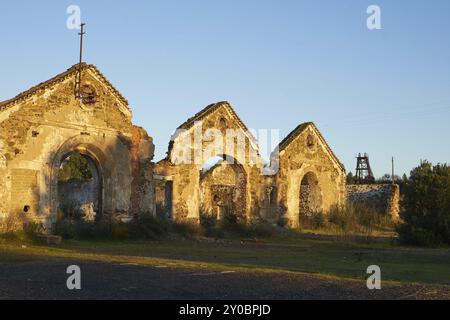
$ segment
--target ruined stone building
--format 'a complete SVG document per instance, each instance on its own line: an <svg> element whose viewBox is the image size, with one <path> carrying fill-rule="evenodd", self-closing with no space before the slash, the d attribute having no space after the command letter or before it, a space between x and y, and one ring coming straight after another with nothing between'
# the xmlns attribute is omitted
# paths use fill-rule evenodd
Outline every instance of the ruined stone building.
<svg viewBox="0 0 450 320"><path fill-rule="evenodd" d="M334 154L313 122L301 124L282 141L273 153L270 165L266 164L259 154L258 142L228 103L222 102L210 105L179 126L169 145L166 158L153 164L154 145L152 139L145 130L132 125L132 113L127 101L100 72L94 65L82 64L82 73L81 100L74 95L77 66L6 101L0 103L0 218L15 215L42 222L49 231L60 217L62 207L77 202L91 219L111 218L130 219L141 214L163 214L172 220L199 222L202 215L207 215L220 219L230 214L243 223L265 220L275 223L283 219L292 227L298 227L301 212L324 211L334 204L343 204L346 197L345 169ZM60 171L68 160L73 159L80 155L90 172L89 179L81 181L60 181ZM196 132L204 137L212 129L224 134L233 131L237 136L221 146L212 140L195 141ZM222 159L209 167L205 165L211 157ZM181 154L190 161L177 161Z"/></svg>
<svg viewBox="0 0 450 320"><path fill-rule="evenodd" d="M87 197L95 209L97 218L118 215L131 215L145 212L154 213L154 194L151 168L154 148L152 140L144 129L134 126L131 121L132 113L127 101L100 72L94 65L82 64L83 81L81 102L74 94L75 79L78 66L74 66L65 72L18 95L14 98L0 103L0 216L6 217L13 215L22 216L22 220L37 220L42 222L49 231L58 218L61 197L58 193L72 194L67 185L63 188L58 182L59 171L64 161L75 154L81 155L88 163L92 170L91 195ZM73 191L77 190L75 185Z"/></svg>
<svg viewBox="0 0 450 320"><path fill-rule="evenodd" d="M298 227L301 210L312 211L325 211L335 204L343 204L346 196L345 169L336 157L317 128L313 123L305 123L300 125L284 139L274 151L271 164L268 171L258 151L258 143L230 105L226 102L220 102L209 106L178 127L179 134L175 134L169 146L166 158L155 165L156 202L159 208L175 220L185 220L198 221L202 215L212 215L220 219L227 212L234 214L238 221L251 222L263 219L274 223L283 218L290 227ZM240 155L237 145L219 144L219 148L211 148L212 141L205 141L197 148L183 148L190 140L192 146L196 130L201 130L202 136L207 135L209 129L230 130L240 133L244 140L245 151ZM180 150L190 153L187 159L195 159L200 148L200 160L189 163L173 163L179 157L173 153ZM205 168L204 163L214 155L224 159L210 168ZM201 123L201 127L196 128L196 123Z"/></svg>

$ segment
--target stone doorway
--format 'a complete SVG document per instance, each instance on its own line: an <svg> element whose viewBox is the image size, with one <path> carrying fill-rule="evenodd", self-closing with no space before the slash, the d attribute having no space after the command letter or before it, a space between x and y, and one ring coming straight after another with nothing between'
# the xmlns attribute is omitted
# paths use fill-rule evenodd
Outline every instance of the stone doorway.
<svg viewBox="0 0 450 320"><path fill-rule="evenodd" d="M171 221L173 218L173 181L166 181L164 191L164 203L166 218L170 219Z"/></svg>
<svg viewBox="0 0 450 320"><path fill-rule="evenodd" d="M322 212L322 193L320 185L316 174L312 172L307 172L309 173L305 174L301 181L299 199L299 219L302 220L302 217L306 218L310 217L315 213Z"/></svg>
<svg viewBox="0 0 450 320"><path fill-rule="evenodd" d="M247 191L247 177L243 166L235 161L227 161L232 158L225 155L221 155L212 158L205 163L200 173L200 201L201 215L206 216L213 217L219 220L227 220L239 222L244 222L246 219Z"/></svg>
<svg viewBox="0 0 450 320"><path fill-rule="evenodd" d="M57 194L57 220L68 219L75 221L82 221L88 223L93 223L101 217L102 211L102 176L100 168L94 158L85 153L75 152L70 153L63 157L58 171Z"/></svg>

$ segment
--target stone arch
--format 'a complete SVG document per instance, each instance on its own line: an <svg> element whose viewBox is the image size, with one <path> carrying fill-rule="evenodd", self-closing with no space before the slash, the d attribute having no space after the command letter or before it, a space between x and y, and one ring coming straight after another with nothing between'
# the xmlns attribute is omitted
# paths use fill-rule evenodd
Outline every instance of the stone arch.
<svg viewBox="0 0 450 320"><path fill-rule="evenodd" d="M223 159L209 168L203 168L200 174L199 182L200 190L200 208L203 214L216 217L219 220L223 219L228 213L235 218L237 222L245 222L247 218L247 207L249 199L248 194L248 182L246 170L243 165L239 163L231 157L226 155L220 155L211 158L216 158Z"/></svg>
<svg viewBox="0 0 450 320"><path fill-rule="evenodd" d="M112 155L107 154L95 140L89 136L75 136L61 145L55 153L51 162L50 176L49 201L51 221L53 223L57 222L58 204L58 182L59 170L63 161L72 154L77 153L89 159L92 165L95 166L95 170L97 171L99 187L99 193L98 197L101 202L99 209L98 215L102 217L105 207L105 188L107 187L105 181L105 176L108 175L108 170L105 164L107 160Z"/></svg>
<svg viewBox="0 0 450 320"><path fill-rule="evenodd" d="M313 171L310 171L303 175L300 183L299 200L299 220L303 216L307 217L313 214L313 213L322 211L323 208L322 203L323 203L322 196L322 189L317 176Z"/></svg>
<svg viewBox="0 0 450 320"><path fill-rule="evenodd" d="M103 176L100 165L97 160L93 158L90 152L82 152L75 150L68 154L62 159L60 168L75 155L81 155L82 159L77 159L82 163L87 164L92 177L88 179L74 179L62 180L58 179L57 188L57 214L63 214L63 216L58 216L58 219L69 217L73 218L76 213L78 219L82 219L87 222L91 222L98 221L101 217L103 212L102 208L103 194Z"/></svg>
<svg viewBox="0 0 450 320"><path fill-rule="evenodd" d="M290 227L296 228L300 227L301 204L301 200L302 180L305 185L311 185L315 188L313 194L317 203L319 204L316 208L317 210L322 211L327 209L325 196L328 189L326 189L328 180L324 174L320 170L320 168L314 165L302 165L300 169L294 170L289 170L286 176L287 181L286 185L278 182L278 195L281 200L278 204L279 205L279 209L286 218Z"/></svg>

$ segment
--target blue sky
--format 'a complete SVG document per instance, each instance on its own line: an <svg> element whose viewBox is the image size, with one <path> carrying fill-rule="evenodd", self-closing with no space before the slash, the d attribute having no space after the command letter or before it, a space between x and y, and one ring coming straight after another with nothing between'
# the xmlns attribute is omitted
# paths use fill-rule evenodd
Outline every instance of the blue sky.
<svg viewBox="0 0 450 320"><path fill-rule="evenodd" d="M345 0L335 1L242 0L126 1L48 1L0 0L0 100L11 98L18 93L63 71L78 61L78 32L66 29L66 8L72 4L80 5L86 24L85 61L96 65L126 97L133 109L134 122L144 127L156 142L156 161L164 157L172 131L186 119L210 103L226 100L230 102L247 125L255 129L280 129L283 138L301 122L314 121L348 171L354 171L356 153L369 152L375 176L390 172L390 158L394 155L398 174L408 172L423 159L441 163L450 161L450 0L416 1ZM372 3L381 7L382 30L369 31L366 26L367 8Z"/></svg>

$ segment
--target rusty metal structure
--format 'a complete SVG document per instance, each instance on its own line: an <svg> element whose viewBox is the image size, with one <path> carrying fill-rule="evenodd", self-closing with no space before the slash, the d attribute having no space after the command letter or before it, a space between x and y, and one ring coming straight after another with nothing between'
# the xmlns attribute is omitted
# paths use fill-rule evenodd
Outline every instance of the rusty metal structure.
<svg viewBox="0 0 450 320"><path fill-rule="evenodd" d="M356 183L359 184L370 184L375 182L375 179L371 168L368 154L366 153L365 152L362 156L360 152L357 157L356 175Z"/></svg>

